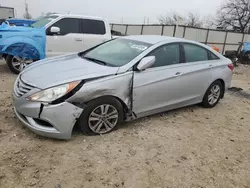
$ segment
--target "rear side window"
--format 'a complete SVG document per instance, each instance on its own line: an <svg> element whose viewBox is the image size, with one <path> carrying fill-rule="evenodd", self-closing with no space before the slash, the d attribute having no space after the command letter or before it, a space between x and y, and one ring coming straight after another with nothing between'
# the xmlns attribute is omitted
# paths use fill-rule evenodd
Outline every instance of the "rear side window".
<svg viewBox="0 0 250 188"><path fill-rule="evenodd" d="M50 28L54 26L55 27L59 27L60 29L60 33L57 35L65 35L71 33L80 33L80 26L79 19L75 18L64 18L60 20L55 23L50 27L49 26L48 33L50 30Z"/></svg>
<svg viewBox="0 0 250 188"><path fill-rule="evenodd" d="M190 44L183 44L185 53L186 62L190 62L205 61L209 60L208 54L207 50L206 50L203 48L196 45Z"/></svg>
<svg viewBox="0 0 250 188"><path fill-rule="evenodd" d="M87 34L91 34L102 35L106 34L106 32L105 23L103 21L99 20L82 19L82 22L81 27L82 33Z"/></svg>

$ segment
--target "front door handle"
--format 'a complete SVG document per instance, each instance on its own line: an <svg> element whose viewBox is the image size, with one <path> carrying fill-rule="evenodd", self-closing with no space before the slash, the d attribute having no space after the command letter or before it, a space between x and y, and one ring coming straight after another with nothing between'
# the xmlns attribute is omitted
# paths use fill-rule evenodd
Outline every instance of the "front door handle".
<svg viewBox="0 0 250 188"><path fill-rule="evenodd" d="M80 38L77 38L74 40L79 42L83 40Z"/></svg>
<svg viewBox="0 0 250 188"><path fill-rule="evenodd" d="M213 65L211 64L209 65L210 69Z"/></svg>
<svg viewBox="0 0 250 188"><path fill-rule="evenodd" d="M180 72L176 72L175 76L179 76L183 74Z"/></svg>

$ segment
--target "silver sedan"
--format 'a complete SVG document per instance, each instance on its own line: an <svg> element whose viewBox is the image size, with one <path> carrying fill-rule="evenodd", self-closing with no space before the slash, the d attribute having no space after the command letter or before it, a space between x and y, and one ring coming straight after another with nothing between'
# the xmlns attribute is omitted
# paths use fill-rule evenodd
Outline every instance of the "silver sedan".
<svg viewBox="0 0 250 188"><path fill-rule="evenodd" d="M114 39L83 52L41 60L28 66L18 77L14 85L13 95L15 112L17 116L26 126L39 135L61 139L70 139L73 127L79 125L83 133L88 135L97 134L104 134L113 130L123 122L177 108L200 103L207 108L213 108L224 95L225 91L230 85L232 77L233 66L231 61L207 46L196 42L183 39L161 36L130 36Z"/></svg>

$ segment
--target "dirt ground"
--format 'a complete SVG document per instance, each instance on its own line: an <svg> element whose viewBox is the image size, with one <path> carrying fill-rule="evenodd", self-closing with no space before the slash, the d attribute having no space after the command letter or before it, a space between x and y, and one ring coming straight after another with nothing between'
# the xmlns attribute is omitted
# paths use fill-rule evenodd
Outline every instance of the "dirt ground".
<svg viewBox="0 0 250 188"><path fill-rule="evenodd" d="M76 188L80 187L89 188L111 187L144 188L182 188L216 188L220 187L227 188L250 188L250 99L235 92L228 92L223 100L213 109L205 109L197 105L156 115L125 124L120 129L107 135L91 137L84 136L77 130L73 133L73 138L69 141L59 141L38 136L27 129L15 118L12 107L11 93L15 76L10 72L5 64L0 63L0 114L0 188L38 187L55 188ZM235 70L232 86L241 87L250 94L250 66L241 66Z"/></svg>

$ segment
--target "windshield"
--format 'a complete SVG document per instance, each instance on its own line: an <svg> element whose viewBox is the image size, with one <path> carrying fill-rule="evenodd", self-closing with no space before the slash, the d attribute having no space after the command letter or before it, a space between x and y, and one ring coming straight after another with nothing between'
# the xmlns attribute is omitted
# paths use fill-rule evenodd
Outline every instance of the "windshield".
<svg viewBox="0 0 250 188"><path fill-rule="evenodd" d="M44 26L50 22L58 17L59 16L48 16L46 17L40 18L40 19L31 25L31 27L38 28L44 27Z"/></svg>
<svg viewBox="0 0 250 188"><path fill-rule="evenodd" d="M101 45L97 47L83 55L83 58L85 58L98 61L109 66L113 66L118 67L122 66L128 63L148 48L151 44L146 43L138 41L125 39L115 39Z"/></svg>

